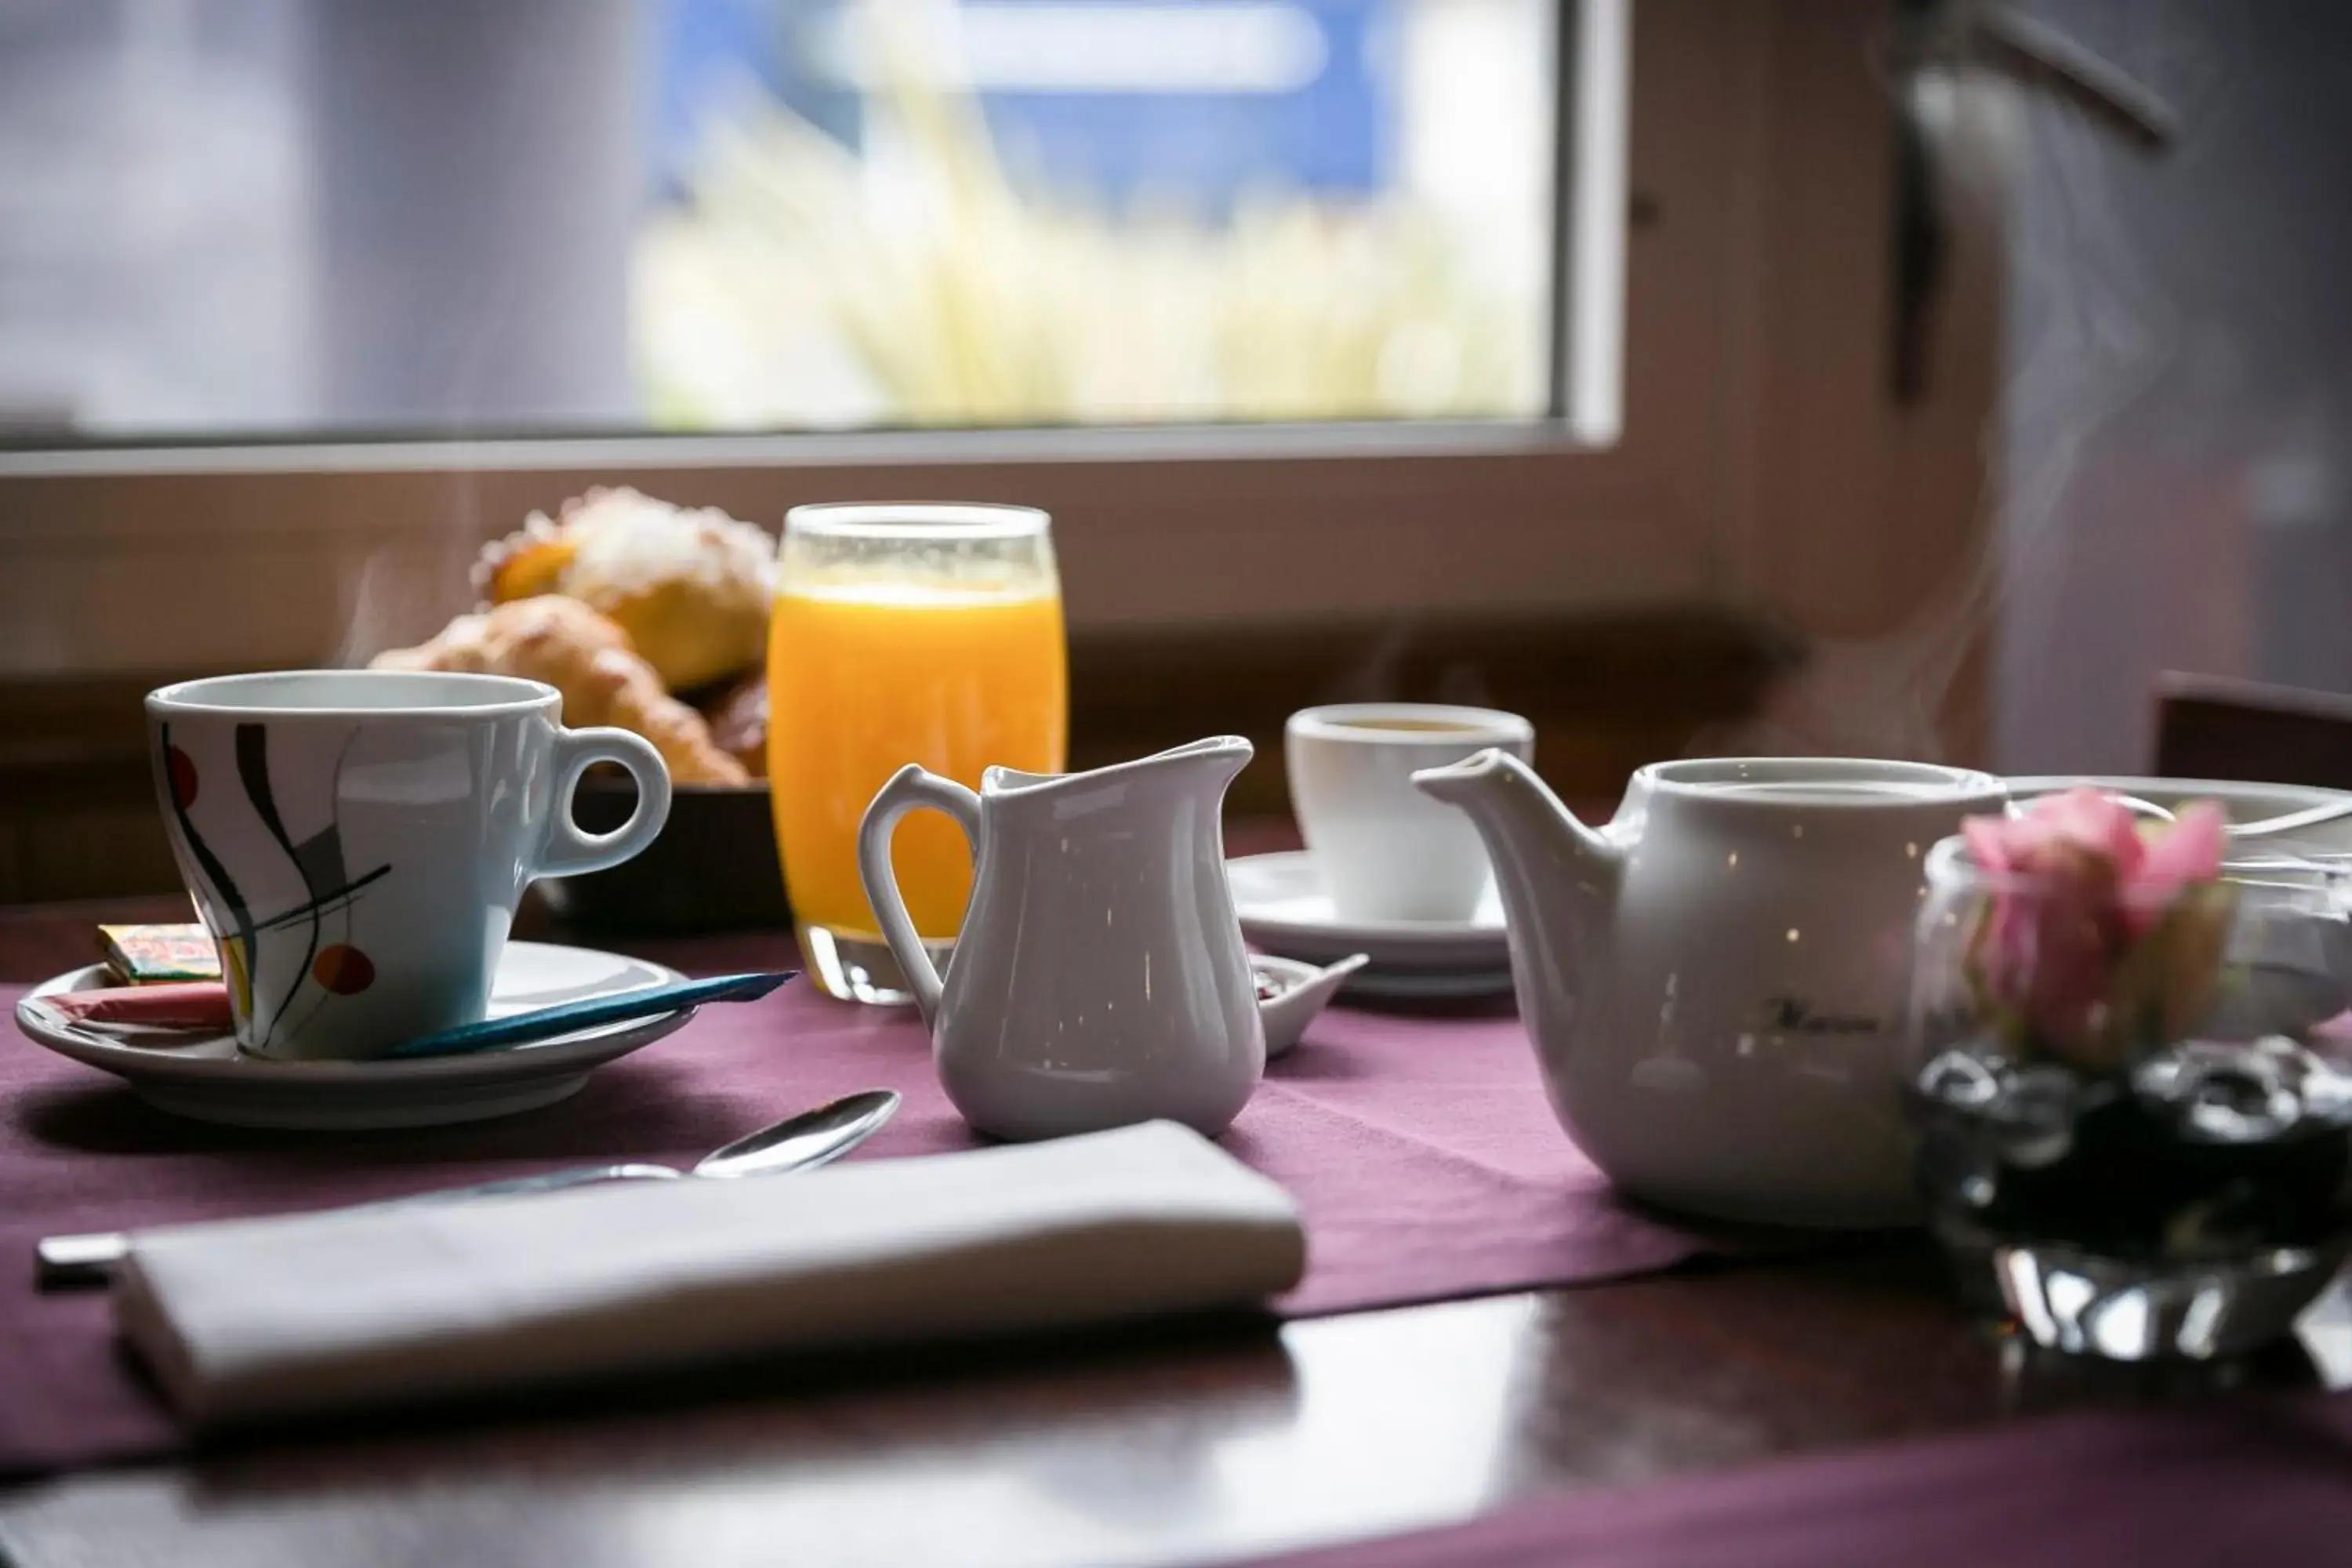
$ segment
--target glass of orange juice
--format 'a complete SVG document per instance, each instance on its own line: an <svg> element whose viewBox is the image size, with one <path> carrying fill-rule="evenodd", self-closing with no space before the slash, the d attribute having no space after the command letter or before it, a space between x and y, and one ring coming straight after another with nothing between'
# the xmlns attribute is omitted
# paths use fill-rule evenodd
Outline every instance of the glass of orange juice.
<svg viewBox="0 0 2352 1568"><path fill-rule="evenodd" d="M826 993L886 1005L912 1000L866 900L856 864L857 828L866 807L892 773L909 762L976 788L987 765L1052 773L1066 766L1067 722L1066 653L1059 585L1045 512L1018 507L960 504L845 504L795 507L787 514L769 652L769 775L782 865L807 970ZM959 930L972 882L971 857L956 824L929 812L903 821L893 842L893 862L914 923L942 963Z"/></svg>

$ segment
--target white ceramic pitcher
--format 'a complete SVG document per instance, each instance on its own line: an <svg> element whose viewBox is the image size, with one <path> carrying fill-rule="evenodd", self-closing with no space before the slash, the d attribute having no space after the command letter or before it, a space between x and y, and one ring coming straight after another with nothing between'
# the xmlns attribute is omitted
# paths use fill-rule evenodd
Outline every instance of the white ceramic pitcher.
<svg viewBox="0 0 2352 1568"><path fill-rule="evenodd" d="M1256 994L1226 882L1220 823L1223 793L1253 752L1247 740L1223 736L1090 773L1046 776L990 767L978 792L908 764L874 797L860 826L859 866L867 898L933 1037L936 1065L950 1100L976 1129L1008 1140L1052 1137L1157 1119L1175 1120L1213 1136L1233 1122L1264 1073L1265 1047ZM912 924L890 867L889 838L900 816L923 805L945 812L961 823L975 852L974 889L943 982Z"/></svg>

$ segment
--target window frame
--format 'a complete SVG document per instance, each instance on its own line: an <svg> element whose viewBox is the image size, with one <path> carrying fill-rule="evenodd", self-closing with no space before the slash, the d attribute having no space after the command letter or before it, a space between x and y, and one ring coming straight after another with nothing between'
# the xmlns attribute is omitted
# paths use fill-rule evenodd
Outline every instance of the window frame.
<svg viewBox="0 0 2352 1568"><path fill-rule="evenodd" d="M808 500L956 498L1036 504L1053 512L1073 630L1473 615L1573 615L1651 606L1780 607L1801 625L1883 619L1914 587L1913 554L1947 552L1975 525L1975 500L1928 522L1897 562L1867 542L1878 519L1844 494L1858 460L1886 488L1880 365L1891 157L1885 94L1855 68L1887 21L1884 3L1790 7L1766 0L1563 0L1563 37L1624 17L1634 77L1624 115L1622 431L1605 447L1581 437L1612 423L1564 377L1559 416L1524 422L924 432L247 446L0 453L0 678L331 663L426 635L469 597L463 568L480 542L593 484L628 482L682 503L717 505L773 529L787 506ZM1572 86L1561 102L1563 168L1595 157L1591 99ZM1974 416L1964 407L1921 444L1981 469ZM1572 262L1576 245L1562 246L1561 312L1578 320L1580 291L1613 286Z"/></svg>

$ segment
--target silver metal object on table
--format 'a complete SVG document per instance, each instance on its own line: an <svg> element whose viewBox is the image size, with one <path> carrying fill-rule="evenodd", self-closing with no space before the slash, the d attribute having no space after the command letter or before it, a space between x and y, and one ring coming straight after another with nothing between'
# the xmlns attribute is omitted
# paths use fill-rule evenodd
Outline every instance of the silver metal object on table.
<svg viewBox="0 0 2352 1568"><path fill-rule="evenodd" d="M839 1160L880 1130L897 1112L901 1098L894 1091L875 1089L856 1093L786 1119L721 1147L684 1173L664 1165L631 1162L581 1167L353 1205L362 1209L530 1194L620 1181L679 1179L683 1176L726 1179L810 1170ZM100 1284L128 1252L131 1237L119 1231L47 1237L36 1248L37 1287L44 1289Z"/></svg>

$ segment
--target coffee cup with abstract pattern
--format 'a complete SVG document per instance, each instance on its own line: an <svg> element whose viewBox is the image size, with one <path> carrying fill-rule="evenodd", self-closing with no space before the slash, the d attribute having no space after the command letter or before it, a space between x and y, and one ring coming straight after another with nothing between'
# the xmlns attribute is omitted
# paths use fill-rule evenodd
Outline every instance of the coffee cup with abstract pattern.
<svg viewBox="0 0 2352 1568"><path fill-rule="evenodd" d="M617 729L565 730L557 690L539 682L489 675L323 669L226 677L168 685L149 694L145 704L157 793L175 861L220 952L240 1047L278 1059L362 1059L383 1055L404 1040L481 1020L519 900L533 879L598 871L634 857L662 829L671 784L658 752L645 739ZM572 822L572 796L584 772L602 762L627 770L640 792L635 815L612 833L586 835Z"/></svg>

